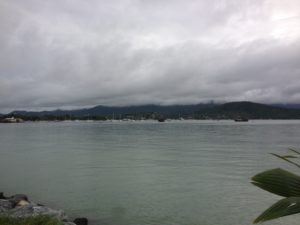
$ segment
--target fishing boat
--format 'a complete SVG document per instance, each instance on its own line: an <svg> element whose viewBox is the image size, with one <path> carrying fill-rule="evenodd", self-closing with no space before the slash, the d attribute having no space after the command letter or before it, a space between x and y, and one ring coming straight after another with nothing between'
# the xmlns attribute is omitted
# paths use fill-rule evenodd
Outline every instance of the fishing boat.
<svg viewBox="0 0 300 225"><path fill-rule="evenodd" d="M160 118L159 117L158 122L165 122L165 118Z"/></svg>
<svg viewBox="0 0 300 225"><path fill-rule="evenodd" d="M5 118L1 120L0 121L2 123L19 123L24 122L23 119L19 118L11 117L7 118Z"/></svg>
<svg viewBox="0 0 300 225"><path fill-rule="evenodd" d="M244 117L242 117L234 119L235 122L248 122L248 119Z"/></svg>

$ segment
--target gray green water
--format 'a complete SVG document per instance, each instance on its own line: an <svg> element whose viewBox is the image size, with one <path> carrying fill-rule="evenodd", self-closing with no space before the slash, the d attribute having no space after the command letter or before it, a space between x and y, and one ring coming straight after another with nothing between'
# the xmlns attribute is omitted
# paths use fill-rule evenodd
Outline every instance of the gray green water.
<svg viewBox="0 0 300 225"><path fill-rule="evenodd" d="M247 123L237 123L229 121L180 121L163 123L151 122L80 122L0 124L0 190L8 194L27 193L33 201L43 203L52 207L64 209L70 217L85 216L91 220L91 224L118 225L249 225L259 213L279 198L250 185L250 177L265 169L280 167L290 168L287 164L275 159L267 153L271 152L284 153L288 147L300 147L300 121L251 121ZM291 224L299 220L299 216L292 216L265 224Z"/></svg>

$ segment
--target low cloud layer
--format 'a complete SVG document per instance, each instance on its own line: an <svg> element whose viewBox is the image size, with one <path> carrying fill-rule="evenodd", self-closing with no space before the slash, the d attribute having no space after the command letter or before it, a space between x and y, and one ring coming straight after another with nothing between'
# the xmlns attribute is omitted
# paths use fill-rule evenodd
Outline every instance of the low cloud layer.
<svg viewBox="0 0 300 225"><path fill-rule="evenodd" d="M0 8L0 112L7 112L13 109L28 109L67 108L97 105L134 105L154 103L159 104L186 104L204 102L212 100L222 102L228 101L247 100L268 103L300 103L300 2L296 0L255 0L251 1L229 0L189 0L185 1L179 0L150 1L142 0L115 0L111 1L97 0L56 0L50 1L28 0L1 0Z"/></svg>

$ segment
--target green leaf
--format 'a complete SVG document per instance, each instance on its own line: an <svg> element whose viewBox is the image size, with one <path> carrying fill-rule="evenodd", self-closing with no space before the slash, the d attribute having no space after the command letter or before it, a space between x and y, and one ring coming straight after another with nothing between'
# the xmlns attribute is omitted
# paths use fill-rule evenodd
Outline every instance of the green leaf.
<svg viewBox="0 0 300 225"><path fill-rule="evenodd" d="M277 157L290 163L298 167L299 169L300 167L300 165L288 159L288 157L281 156L277 154L273 153L271 153L272 155Z"/></svg>
<svg viewBox="0 0 300 225"><path fill-rule="evenodd" d="M294 149L290 148L287 150L289 150L299 155L300 155L300 152Z"/></svg>
<svg viewBox="0 0 300 225"><path fill-rule="evenodd" d="M252 184L253 184L265 190L278 195L286 197L300 197L300 177L283 169L277 168L278 169L274 169L263 172L256 175L252 178Z"/></svg>
<svg viewBox="0 0 300 225"><path fill-rule="evenodd" d="M283 155L280 157L287 158L300 158L298 156L290 155Z"/></svg>
<svg viewBox="0 0 300 225"><path fill-rule="evenodd" d="M260 215L260 216L255 219L253 223L257 223L266 221L274 219L281 217L290 215L295 214L300 212L300 197L288 197L290 198L286 198L279 201L274 204Z"/></svg>

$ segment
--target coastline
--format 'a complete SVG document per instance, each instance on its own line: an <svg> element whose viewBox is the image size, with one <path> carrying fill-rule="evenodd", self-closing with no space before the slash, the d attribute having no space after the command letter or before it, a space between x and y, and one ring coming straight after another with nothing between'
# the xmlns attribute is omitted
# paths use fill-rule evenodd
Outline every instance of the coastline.
<svg viewBox="0 0 300 225"><path fill-rule="evenodd" d="M0 192L0 216L17 219L32 218L40 216L45 216L51 218L56 219L61 222L65 225L88 225L88 221L87 218L77 218L72 221L70 219L63 210L59 209L53 209L42 204L40 204L30 201L27 195L23 194L16 194L12 196L8 197L4 196L3 192Z"/></svg>

